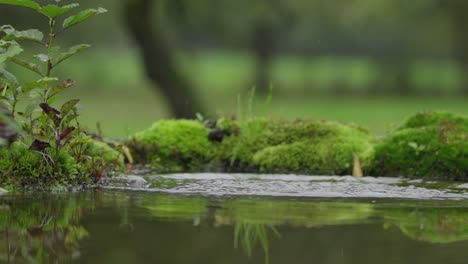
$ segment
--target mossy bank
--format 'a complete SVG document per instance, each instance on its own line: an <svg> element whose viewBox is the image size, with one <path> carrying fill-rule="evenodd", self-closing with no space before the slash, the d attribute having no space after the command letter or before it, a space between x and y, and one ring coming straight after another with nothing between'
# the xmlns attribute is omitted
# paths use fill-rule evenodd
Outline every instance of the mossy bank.
<svg viewBox="0 0 468 264"><path fill-rule="evenodd" d="M373 144L375 140L369 133L358 127L331 122L317 121L282 121L261 119L240 123L233 120L219 119L214 125L210 126L197 121L185 120L166 120L158 122L150 128L135 135L130 145L137 160L145 163L149 163L157 170L161 172L174 172L208 170L215 168L222 171L251 172L289 172L313 174L346 175L351 173L353 162L353 151L361 158L366 169L370 164L373 158Z"/></svg>
<svg viewBox="0 0 468 264"><path fill-rule="evenodd" d="M403 176L415 178L426 178L444 180L451 180L468 181L468 119L451 113L443 112L423 112L410 117L401 125L397 129L390 133L380 142L375 147L375 160L371 174L382 176Z"/></svg>
<svg viewBox="0 0 468 264"><path fill-rule="evenodd" d="M224 118L203 122L191 120L166 120L155 123L151 128L135 134L129 145L138 162L149 164L159 173L206 171L268 173L287 173L317 175L351 175L357 160L365 175L450 180L468 180L468 118L445 112L423 112L409 117L398 127L383 138L378 139L363 128L355 125L328 121L306 120L287 121L283 120L255 119L242 122Z"/></svg>
<svg viewBox="0 0 468 264"><path fill-rule="evenodd" d="M64 149L60 153L58 162L56 167L52 162L51 155L53 154L51 148L42 152L33 150L26 144L20 141L14 142L11 145L0 147L0 183L2 187L9 189L43 189L75 187L92 185L98 183L102 177L110 173L124 170L124 159L121 153L103 142L97 141L90 138L83 138L81 142L76 146Z"/></svg>
<svg viewBox="0 0 468 264"><path fill-rule="evenodd" d="M221 172L283 173L317 175L352 175L357 165L364 175L464 181L468 181L468 118L445 112L424 112L409 117L399 126L383 138L377 138L365 129L355 125L328 121L306 120L285 121L259 118L243 121L223 118L201 122L194 120L164 120L157 122L149 128L134 135L125 143L130 150L131 155L124 155L122 150L125 146L116 147L87 137L82 138L62 151L59 158L59 166L51 166L50 153L31 150L30 144L15 141L9 146L0 147L0 183L4 186L22 187L59 185L72 186L93 184L112 172L124 172L126 160L129 156L138 164L152 169L155 173L200 172L204 171Z"/></svg>

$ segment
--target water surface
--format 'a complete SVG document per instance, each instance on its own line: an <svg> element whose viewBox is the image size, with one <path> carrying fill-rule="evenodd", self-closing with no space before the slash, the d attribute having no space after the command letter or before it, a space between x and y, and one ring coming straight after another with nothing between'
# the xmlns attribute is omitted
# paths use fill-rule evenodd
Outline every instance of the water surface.
<svg viewBox="0 0 468 264"><path fill-rule="evenodd" d="M465 263L468 258L468 200L432 200L365 198L322 198L251 196L208 196L120 190L96 190L83 193L61 194L7 195L0 198L0 262L7 263L173 263L354 263Z"/></svg>

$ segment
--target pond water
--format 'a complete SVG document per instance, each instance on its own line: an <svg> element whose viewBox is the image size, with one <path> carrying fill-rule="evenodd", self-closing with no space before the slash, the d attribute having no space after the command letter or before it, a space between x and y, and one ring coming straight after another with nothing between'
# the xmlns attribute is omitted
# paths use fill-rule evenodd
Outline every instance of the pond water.
<svg viewBox="0 0 468 264"><path fill-rule="evenodd" d="M198 175L147 176L150 185L144 190L116 186L79 193L10 195L0 196L0 263L207 263L383 263L466 263L468 256L468 200L463 191L437 190L400 182L390 182L384 179L363 179L340 198L337 193L346 190L339 184L352 185L354 180L344 178L345 183L327 178L314 182L300 178L271 179L264 175L254 179L260 186L245 189L234 183L240 175L219 175L203 182ZM425 199L403 199L404 193L412 191L421 195ZM393 186L390 198L383 196L379 186ZM289 184L302 188L306 195L300 197ZM322 185L317 190L329 195L321 198L310 184ZM275 186L283 181L280 192L275 192ZM359 197L358 188L362 185L363 197ZM374 197L372 187L381 195ZM255 188L260 195L252 195Z"/></svg>

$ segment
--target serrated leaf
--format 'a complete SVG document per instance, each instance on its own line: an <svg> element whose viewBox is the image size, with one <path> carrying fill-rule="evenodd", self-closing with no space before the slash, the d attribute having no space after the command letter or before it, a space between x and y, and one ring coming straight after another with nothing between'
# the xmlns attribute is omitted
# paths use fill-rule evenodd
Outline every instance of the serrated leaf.
<svg viewBox="0 0 468 264"><path fill-rule="evenodd" d="M36 29L31 29L22 31L18 31L11 27L10 28L6 28L2 31L7 35L2 39L7 41L12 40L28 40L37 42L41 42L44 38L44 34L40 31Z"/></svg>
<svg viewBox="0 0 468 264"><path fill-rule="evenodd" d="M59 80L56 78L45 77L34 82L29 82L31 83L26 84L22 87L22 91L25 93L27 93L36 88L45 86L52 82Z"/></svg>
<svg viewBox="0 0 468 264"><path fill-rule="evenodd" d="M70 48L67 52L60 54L60 55L56 64L54 65L56 65L66 60L80 52L91 47L91 45L85 44L80 44L82 45L77 45Z"/></svg>
<svg viewBox="0 0 468 264"><path fill-rule="evenodd" d="M74 109L77 104L78 104L80 100L78 99L75 99L68 101L62 105L61 109L60 113L61 112L62 117L65 117L70 111Z"/></svg>
<svg viewBox="0 0 468 264"><path fill-rule="evenodd" d="M33 10L38 10L41 8L39 4L34 1L30 0L0 0L0 4L4 4L11 5L20 6L35 9Z"/></svg>
<svg viewBox="0 0 468 264"><path fill-rule="evenodd" d="M79 6L79 4L77 3L73 3L68 5L62 6L61 7L59 6L50 4L42 7L38 11L42 14L50 18L55 18L66 13Z"/></svg>
<svg viewBox="0 0 468 264"><path fill-rule="evenodd" d="M19 44L14 41L0 41L0 46L4 47L3 53L0 53L0 63L7 61L7 60L16 56L23 52L23 50L20 46Z"/></svg>
<svg viewBox="0 0 468 264"><path fill-rule="evenodd" d="M41 69L37 64L32 63L16 58L12 58L10 61L20 66L30 70L34 72L39 74L39 75L43 76Z"/></svg>
<svg viewBox="0 0 468 264"><path fill-rule="evenodd" d="M98 14L106 13L108 11L107 10L103 8L99 8L97 9L92 9L84 10L75 15L71 16L64 20L63 24L63 28L65 29L82 22Z"/></svg>

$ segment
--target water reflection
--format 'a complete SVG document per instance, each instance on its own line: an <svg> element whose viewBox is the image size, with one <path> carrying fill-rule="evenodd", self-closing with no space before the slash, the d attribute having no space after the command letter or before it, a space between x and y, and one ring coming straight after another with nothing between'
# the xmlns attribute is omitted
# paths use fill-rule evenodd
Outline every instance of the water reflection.
<svg viewBox="0 0 468 264"><path fill-rule="evenodd" d="M386 249L391 246L399 250L410 249L412 261L421 261L420 257L427 254L429 263L437 263L437 256L443 256L468 245L468 203L463 201L430 202L414 201L345 201L260 198L214 198L160 194L97 191L70 195L19 195L0 197L0 262L15 263L54 263L72 261L87 263L155 263L263 263L284 263L283 255L288 256L289 263L302 263L313 260L322 263L372 263L387 254ZM367 243L366 238L376 242L363 248L355 245ZM416 250L423 250L425 254L415 254ZM337 261L341 257L351 261ZM455 251L462 255L466 251ZM440 247L441 242L448 246Z"/></svg>
<svg viewBox="0 0 468 264"><path fill-rule="evenodd" d="M80 220L86 207L90 210L90 206L85 206L86 201L77 196L67 197L62 197L44 196L35 198L20 196L12 196L2 199L0 213L0 246L0 261L12 263L54 263L60 261L63 257L78 258L81 254L79 250L79 244L81 240L89 235L85 228L80 225Z"/></svg>

